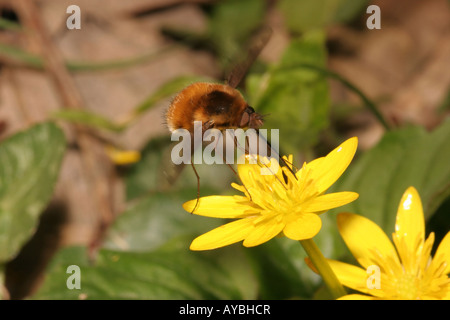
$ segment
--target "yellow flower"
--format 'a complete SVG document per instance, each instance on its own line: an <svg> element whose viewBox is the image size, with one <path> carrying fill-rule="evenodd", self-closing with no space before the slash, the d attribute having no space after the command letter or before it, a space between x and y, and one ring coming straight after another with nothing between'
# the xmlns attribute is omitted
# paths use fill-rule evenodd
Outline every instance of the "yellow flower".
<svg viewBox="0 0 450 320"><path fill-rule="evenodd" d="M415 188L411 187L406 190L399 205L394 232L392 236L394 245L380 227L368 219L354 214L342 213L338 215L338 226L343 239L358 262L364 268L332 260L328 260L333 271L343 285L369 295L352 294L341 298L346 299L450 299L450 280L447 275L450 271L450 231L444 238L437 249L433 259L430 255L434 240L434 232L425 241L425 226L422 206L420 198Z"/></svg>
<svg viewBox="0 0 450 320"><path fill-rule="evenodd" d="M209 217L238 219L208 232L194 239L190 247L191 250L209 250L229 245L244 240L243 245L247 247L257 246L271 239L281 233L291 239L298 240L310 239L318 233L322 224L319 214L336 207L344 205L357 199L358 194L351 192L340 192L328 194L323 193L339 178L349 165L356 151L357 145L357 137L349 139L325 156L304 164L302 168L294 174L284 166L275 174L267 175L261 174L261 167L257 164L246 164L238 165L238 174L244 186L232 184L234 188L244 193L246 196L211 196L198 199L198 206L193 213ZM196 199L186 202L183 206L186 211L192 212L197 203ZM287 162L292 164L292 156Z"/></svg>
<svg viewBox="0 0 450 320"><path fill-rule="evenodd" d="M110 145L109 145L105 148L107 156L114 162L112 163L114 163L118 165L126 165L135 163L139 161L141 157L141 156L140 152L132 150L122 150Z"/></svg>

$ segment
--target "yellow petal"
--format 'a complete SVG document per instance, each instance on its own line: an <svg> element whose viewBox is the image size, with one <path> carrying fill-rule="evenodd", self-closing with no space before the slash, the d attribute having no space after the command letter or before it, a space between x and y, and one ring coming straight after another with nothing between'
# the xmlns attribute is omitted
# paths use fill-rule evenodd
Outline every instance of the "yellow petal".
<svg viewBox="0 0 450 320"><path fill-rule="evenodd" d="M191 200L183 204L183 208L190 213L195 208L194 214L203 216L221 218L241 218L255 213L257 210L251 206L247 198L242 196L208 196L199 198L197 203L197 199Z"/></svg>
<svg viewBox="0 0 450 320"><path fill-rule="evenodd" d="M352 192L338 192L336 193L327 194L313 198L313 199L304 205L304 210L308 212L324 212L333 208L339 207L349 203L357 199L360 196L356 193Z"/></svg>
<svg viewBox="0 0 450 320"><path fill-rule="evenodd" d="M339 281L345 286L354 290L356 290L366 294L377 296L382 296L383 292L379 289L369 289L367 284L368 274L363 268L349 264L334 260L328 259L327 260L329 264Z"/></svg>
<svg viewBox="0 0 450 320"><path fill-rule="evenodd" d="M448 291L442 296L442 300L450 300L450 290L446 290Z"/></svg>
<svg viewBox="0 0 450 320"><path fill-rule="evenodd" d="M243 184L248 189L255 187L255 179L257 179L261 176L260 167L258 164L249 164L245 163L247 164L239 164L238 167L238 174L240 179Z"/></svg>
<svg viewBox="0 0 450 320"><path fill-rule="evenodd" d="M350 294L342 297L338 298L338 300L378 300L380 299L372 296L357 294Z"/></svg>
<svg viewBox="0 0 450 320"><path fill-rule="evenodd" d="M283 179L282 170L279 170L279 165L277 160L273 158L268 159L266 158L261 158L256 155L247 155L252 162L238 165L238 174L241 181L249 191L251 193L251 189L255 188L261 190L267 190L269 186L273 184L277 180L282 183Z"/></svg>
<svg viewBox="0 0 450 320"><path fill-rule="evenodd" d="M256 246L268 241L278 235L282 230L285 224L279 221L275 218L270 218L258 223L253 230L245 239L243 243L244 247L251 247Z"/></svg>
<svg viewBox="0 0 450 320"><path fill-rule="evenodd" d="M296 219L292 221L287 223L283 230L285 236L293 240L300 240L309 239L315 236L320 230L322 225L322 221L318 215L314 213L301 213Z"/></svg>
<svg viewBox="0 0 450 320"><path fill-rule="evenodd" d="M319 158L307 164L311 171L309 178L314 179L316 185L319 193L325 192L344 172L352 160L357 149L358 139L353 137L344 142L325 157ZM298 178L299 174L297 174Z"/></svg>
<svg viewBox="0 0 450 320"><path fill-rule="evenodd" d="M439 245L433 258L433 264L440 265L441 263L445 263L446 265L445 270L441 273L446 274L450 273L450 232L448 232L444 238L442 240Z"/></svg>
<svg viewBox="0 0 450 320"><path fill-rule="evenodd" d="M232 181L231 185L233 188L243 193L247 196L249 197L247 190L243 185L239 185L233 182Z"/></svg>
<svg viewBox="0 0 450 320"><path fill-rule="evenodd" d="M240 241L246 238L249 233L254 229L253 218L245 218L228 223L212 230L194 239L190 246L190 250L209 250L218 248L226 246Z"/></svg>
<svg viewBox="0 0 450 320"><path fill-rule="evenodd" d="M347 246L349 248L353 255L364 268L367 268L371 265L380 265L381 267L382 261L379 259L385 258L382 260L394 259L395 263L399 264L398 257L394 247L389 239L381 228L377 224L366 218L355 214L347 213L341 213L337 215L337 220L339 231Z"/></svg>
<svg viewBox="0 0 450 320"><path fill-rule="evenodd" d="M424 242L425 236L425 227L424 218L421 200L417 190L413 187L409 187L403 195L398 208L395 227L395 233L396 241L399 243L403 242L406 247L398 251L403 262L405 263L404 259L406 255L417 254L418 246Z"/></svg>

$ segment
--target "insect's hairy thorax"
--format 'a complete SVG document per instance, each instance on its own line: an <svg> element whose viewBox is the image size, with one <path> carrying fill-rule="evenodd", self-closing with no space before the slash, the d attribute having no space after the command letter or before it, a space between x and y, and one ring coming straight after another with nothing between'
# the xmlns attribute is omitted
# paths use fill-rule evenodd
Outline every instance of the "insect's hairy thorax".
<svg viewBox="0 0 450 320"><path fill-rule="evenodd" d="M169 108L167 115L167 123L171 131L182 128L192 131L194 121L200 121L204 124L205 129L214 128L221 130L225 128L235 128L239 126L242 116L247 104L239 91L227 85L206 83L195 83L186 88L176 96Z"/></svg>

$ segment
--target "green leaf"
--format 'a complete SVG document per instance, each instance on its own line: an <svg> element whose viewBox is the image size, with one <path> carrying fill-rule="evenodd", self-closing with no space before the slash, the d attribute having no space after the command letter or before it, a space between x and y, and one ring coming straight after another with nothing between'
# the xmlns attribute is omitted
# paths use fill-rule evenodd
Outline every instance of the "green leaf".
<svg viewBox="0 0 450 320"><path fill-rule="evenodd" d="M364 154L351 165L343 176L333 187L333 191L344 190L358 192L360 195L359 199L345 207L333 211L348 211L363 215L369 218L380 226L389 234L393 233L397 210L402 195L409 186L414 186L419 192L424 209L425 217L429 218L450 194L450 121L448 120L432 132L428 134L422 127L409 127L386 133L382 139L375 147Z"/></svg>
<svg viewBox="0 0 450 320"><path fill-rule="evenodd" d="M0 300L4 300L9 299L9 294L5 286L5 263L0 263Z"/></svg>
<svg viewBox="0 0 450 320"><path fill-rule="evenodd" d="M321 28L325 26L332 20L333 14L337 7L340 0L330 0L308 1L281 0L278 5L285 18L286 23L290 30L301 33L312 29Z"/></svg>
<svg viewBox="0 0 450 320"><path fill-rule="evenodd" d="M304 261L306 254L299 242L284 237L273 239L266 243L256 247L247 249L252 258L255 271L258 278L259 288L259 298L264 299L288 299L309 298L317 288L321 279L308 268Z"/></svg>
<svg viewBox="0 0 450 320"><path fill-rule="evenodd" d="M334 22L348 22L354 19L356 19L363 14L365 14L365 11L369 4L369 0L340 0L339 5L336 9L334 16Z"/></svg>
<svg viewBox="0 0 450 320"><path fill-rule="evenodd" d="M284 237L273 239L263 245L256 247L247 249L252 258L260 289L259 293L260 299L310 299L321 286L323 286L322 279L307 266L304 259L308 256L299 242ZM325 257L331 259L338 259L348 252L336 228L336 223L334 215L325 213L320 216L322 220L322 227L319 233L314 237L314 241L317 245Z"/></svg>
<svg viewBox="0 0 450 320"><path fill-rule="evenodd" d="M187 201L196 198L197 193L195 188L191 188L168 192L155 192L144 198L132 206L118 217L108 232L108 236L104 244L105 248L117 250L125 250L140 251L151 250L163 245L172 239L177 237L189 235L198 235L218 226L223 222L219 219L214 219L197 216L185 211L182 207L182 204ZM186 243L186 248L190 244Z"/></svg>
<svg viewBox="0 0 450 320"><path fill-rule="evenodd" d="M408 186L413 185L418 189L422 199L426 217L430 217L440 204L450 195L450 168L447 163L450 158L450 121L446 121L432 133L428 133L419 127L410 127L387 133L377 146L367 152L353 162L344 174L328 192L353 191L360 193L360 198L347 206L335 209L321 215L323 229L313 238L326 258L341 259L348 252L336 228L336 212L349 211L366 216L381 226L389 236L393 231L397 209L401 196ZM249 250L257 273L261 298L268 299L310 298L321 283L321 279L310 270L303 261L306 256L299 243L285 238L271 240L265 244ZM352 262L349 258L345 257L345 261Z"/></svg>
<svg viewBox="0 0 450 320"><path fill-rule="evenodd" d="M170 158L170 151L169 146L171 146L170 137L166 136L150 140L146 146L141 151L141 157L140 161L129 166L125 177L126 197L127 200L131 200L154 191L160 190L168 187L168 180L166 173L165 165L171 165ZM171 170L168 174L172 174Z"/></svg>
<svg viewBox="0 0 450 320"><path fill-rule="evenodd" d="M290 30L299 33L306 32L315 29L324 28L333 23L348 21L356 17L367 4L368 0L321 0L309 1L287 0L281 0L278 5L278 6L284 17L286 24Z"/></svg>
<svg viewBox="0 0 450 320"><path fill-rule="evenodd" d="M258 112L264 114L270 114L265 119L265 128L272 129L279 129L280 145L283 153L294 153L312 146L317 142L319 133L328 125L329 89L325 76L313 70L304 68L300 65L306 63L319 66L325 66L326 56L324 44L324 34L320 32L310 32L300 39L293 40L283 55L280 64L263 75L251 75L248 80L248 88L249 100Z"/></svg>
<svg viewBox="0 0 450 320"><path fill-rule="evenodd" d="M336 227L336 216L338 212L350 211L367 217L377 223L389 235L393 232L397 209L403 192L411 185L417 188L422 200L426 217L430 218L434 212L450 194L450 167L447 162L450 157L450 121L448 120L432 133L428 133L420 127L409 127L386 133L377 146L356 158L341 178L327 192L352 191L360 193L359 199L346 206L335 209L321 215L322 228L314 240L325 257L353 263L353 258L348 256L348 251ZM307 267L303 260L306 256L299 243L285 238L271 240L266 244L250 250L256 268L261 290L260 294L263 298L272 299L300 297L309 299L321 283L321 279ZM448 225L441 232L442 236L448 232Z"/></svg>
<svg viewBox="0 0 450 320"><path fill-rule="evenodd" d="M211 16L209 33L221 61L225 65L229 64L230 59L235 59L238 54L242 56L242 49L251 34L261 25L265 10L265 5L264 1L256 0L249 0L243 1L237 0L221 1L214 6Z"/></svg>
<svg viewBox="0 0 450 320"><path fill-rule="evenodd" d="M54 112L52 115L53 118L68 121L74 123L82 124L93 128L106 130L111 131L118 132L124 129L124 127L96 113L84 110L64 109Z"/></svg>
<svg viewBox="0 0 450 320"><path fill-rule="evenodd" d="M246 257L241 250L234 250L230 247L222 250L220 255L215 252L192 252L188 250L185 239L179 239L158 250L147 252L129 252L106 250L100 250L94 264L88 262L84 248L68 248L61 251L53 261L48 271L46 280L33 299L170 299L254 299L256 290L255 281L250 271ZM80 267L81 279L81 289L69 290L66 286L66 282L69 276L66 272L69 265L76 265Z"/></svg>
<svg viewBox="0 0 450 320"><path fill-rule="evenodd" d="M54 123L45 123L36 125L25 131L16 134L0 144L0 261L6 261L12 259L18 252L22 246L33 233L40 214L44 209L51 197L58 175L65 148L65 138L63 133Z"/></svg>
<svg viewBox="0 0 450 320"><path fill-rule="evenodd" d="M69 248L62 251L53 261L47 273L47 279L43 286L33 298L38 299L76 299L80 298L96 299L256 299L257 283L244 249L239 244L218 250L203 252L192 252L188 249L191 241L197 236L221 224L221 220L202 217L190 214L182 209L182 203L195 197L196 190L191 188L178 191L151 194L136 203L118 217L109 230L103 249L99 253L94 265L89 263L84 248ZM78 265L81 269L81 290L67 290L66 281L69 276L66 272L69 265Z"/></svg>
<svg viewBox="0 0 450 320"><path fill-rule="evenodd" d="M130 166L125 178L127 199L131 200L154 191L171 190L175 188L196 188L199 182L202 197L208 189L229 189L230 184L235 176L229 167L224 164L218 165L196 164L195 168L199 176L199 181L197 179L191 165L185 165L175 166L171 160L171 153L172 149L178 142L172 142L168 136L153 139L145 146L141 153L141 160ZM196 197L197 189L192 194Z"/></svg>
<svg viewBox="0 0 450 320"><path fill-rule="evenodd" d="M14 31L18 31L22 30L22 26L18 23L8 19L2 18L0 18L0 29Z"/></svg>

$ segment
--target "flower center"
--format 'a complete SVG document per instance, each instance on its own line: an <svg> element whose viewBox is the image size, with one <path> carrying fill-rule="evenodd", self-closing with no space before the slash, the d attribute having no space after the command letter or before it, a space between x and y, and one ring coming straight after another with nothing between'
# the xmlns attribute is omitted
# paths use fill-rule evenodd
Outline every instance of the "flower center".
<svg viewBox="0 0 450 320"><path fill-rule="evenodd" d="M416 276L409 274L405 273L403 276L397 279L396 287L397 295L399 298L407 300L417 299L421 298L419 296L419 281Z"/></svg>

